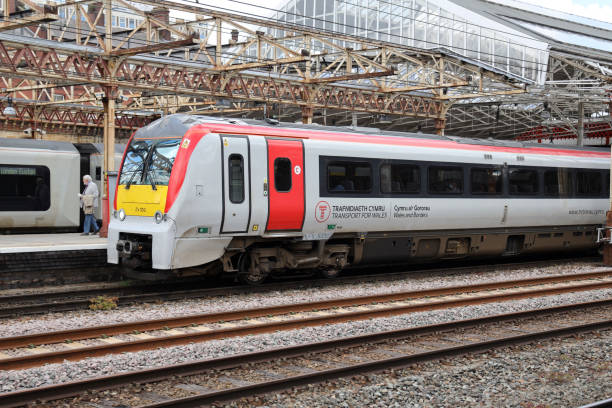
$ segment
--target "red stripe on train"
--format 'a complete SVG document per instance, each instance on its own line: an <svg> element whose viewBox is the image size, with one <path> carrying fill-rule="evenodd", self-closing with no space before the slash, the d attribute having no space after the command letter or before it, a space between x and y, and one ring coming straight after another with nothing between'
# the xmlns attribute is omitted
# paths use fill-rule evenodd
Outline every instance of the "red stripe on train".
<svg viewBox="0 0 612 408"><path fill-rule="evenodd" d="M167 213L175 201L181 189L189 162L191 156L196 146L199 142L206 134L211 133L208 129L200 127L192 127L186 132L181 141L172 169L168 185L165 208L164 212Z"/></svg>
<svg viewBox="0 0 612 408"><path fill-rule="evenodd" d="M420 147L501 152L509 153L536 154L563 156L592 157L610 158L610 153L584 150L570 150L542 147L526 147L492 146L460 143L450 140L443 140L396 136L378 135L365 135L327 131L261 127L259 126L223 124L205 124L206 128L215 133L220 133L276 137L307 139L341 142Z"/></svg>

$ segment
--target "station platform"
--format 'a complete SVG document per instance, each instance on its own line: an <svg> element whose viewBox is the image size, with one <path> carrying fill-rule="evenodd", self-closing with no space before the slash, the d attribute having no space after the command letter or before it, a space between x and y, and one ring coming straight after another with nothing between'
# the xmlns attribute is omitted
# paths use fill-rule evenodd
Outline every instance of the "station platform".
<svg viewBox="0 0 612 408"><path fill-rule="evenodd" d="M107 240L96 235L83 236L78 233L59 233L57 234L34 234L12 235L0 235L0 254L60 251L72 251L77 250L81 251L96 250L106 250Z"/></svg>
<svg viewBox="0 0 612 408"><path fill-rule="evenodd" d="M39 281L46 283L67 282L78 282L101 268L106 268L107 239L94 235L83 236L78 233L56 233L49 234L0 235L0 288L18 287L23 284Z"/></svg>

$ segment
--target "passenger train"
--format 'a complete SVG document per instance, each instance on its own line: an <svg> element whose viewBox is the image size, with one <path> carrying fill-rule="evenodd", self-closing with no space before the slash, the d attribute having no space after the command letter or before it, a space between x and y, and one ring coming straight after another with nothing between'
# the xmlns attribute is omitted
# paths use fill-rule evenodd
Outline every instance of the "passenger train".
<svg viewBox="0 0 612 408"><path fill-rule="evenodd" d="M103 160L103 144L77 143L24 139L0 139L0 233L40 232L55 231L76 231L81 223L78 194L83 189L82 176L89 173L101 192L101 184ZM116 145L115 154L117 169L120 164L125 145ZM101 219L101 206L98 206L95 216Z"/></svg>
<svg viewBox="0 0 612 408"><path fill-rule="evenodd" d="M177 114L163 117L134 133L123 157L109 229L108 263L123 265L129 276L147 279L204 274L233 273L246 282L259 283L268 276L312 270L333 278L346 266L420 262L473 257L497 257L540 252L596 249L596 228L603 224L609 204L610 151L587 148L529 145L523 143L392 132L359 128L338 128L244 120L218 119Z"/></svg>

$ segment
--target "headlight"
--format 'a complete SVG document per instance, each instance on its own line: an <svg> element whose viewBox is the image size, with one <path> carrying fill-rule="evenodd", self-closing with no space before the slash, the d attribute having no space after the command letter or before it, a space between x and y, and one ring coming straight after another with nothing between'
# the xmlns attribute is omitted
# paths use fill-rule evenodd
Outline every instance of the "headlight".
<svg viewBox="0 0 612 408"><path fill-rule="evenodd" d="M118 213L120 221L124 221L126 217L126 213L125 213L124 209L120 209Z"/></svg>
<svg viewBox="0 0 612 408"><path fill-rule="evenodd" d="M158 224L162 222L163 218L163 213L160 211L156 211L154 217L156 223Z"/></svg>

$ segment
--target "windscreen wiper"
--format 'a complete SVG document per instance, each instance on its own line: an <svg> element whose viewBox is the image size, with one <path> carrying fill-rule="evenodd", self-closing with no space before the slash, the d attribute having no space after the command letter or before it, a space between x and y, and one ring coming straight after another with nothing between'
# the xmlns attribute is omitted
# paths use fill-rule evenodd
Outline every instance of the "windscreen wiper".
<svg viewBox="0 0 612 408"><path fill-rule="evenodd" d="M154 177L151 177L150 168L150 167L152 160L153 155L157 148L156 145L152 145L151 149L143 162L143 165L145 165L143 172L143 179L149 178L153 190L157 190L156 184L154 180Z"/></svg>
<svg viewBox="0 0 612 408"><path fill-rule="evenodd" d="M139 165L135 170L134 169L130 178L126 184L126 189L129 189L134 180L135 175L137 174L143 169L144 165L144 161L139 164Z"/></svg>

